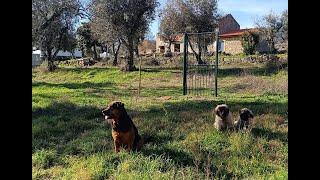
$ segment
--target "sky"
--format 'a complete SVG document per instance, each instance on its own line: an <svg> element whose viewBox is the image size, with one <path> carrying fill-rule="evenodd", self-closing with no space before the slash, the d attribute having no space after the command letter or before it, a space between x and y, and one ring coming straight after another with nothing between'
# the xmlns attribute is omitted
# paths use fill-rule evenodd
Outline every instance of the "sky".
<svg viewBox="0 0 320 180"><path fill-rule="evenodd" d="M227 14L232 14L232 15L240 25L241 29L254 27L255 20L271 12L279 14L284 10L288 9L288 0L218 0L218 11ZM154 37L155 37L158 31L159 23L158 17L150 24L150 30ZM167 0L159 0L160 8L163 8Z"/></svg>

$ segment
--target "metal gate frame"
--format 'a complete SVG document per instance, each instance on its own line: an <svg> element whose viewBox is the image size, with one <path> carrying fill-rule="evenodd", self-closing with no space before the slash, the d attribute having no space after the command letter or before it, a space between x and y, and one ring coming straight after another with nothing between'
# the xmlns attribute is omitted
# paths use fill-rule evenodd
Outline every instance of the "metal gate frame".
<svg viewBox="0 0 320 180"><path fill-rule="evenodd" d="M183 62L183 95L186 95L187 93L187 79L188 65L187 67L188 61L187 63L188 57L188 36L194 34L205 34L203 33L184 33L184 45ZM218 29L215 31L216 41L216 50L215 57L216 55L215 62L215 70L214 74L215 78L215 88L214 86L215 91L215 95L217 98L217 88L218 84L217 80L218 72L218 45L219 37L218 39L219 34L219 30ZM213 33L211 32L204 32L207 33Z"/></svg>

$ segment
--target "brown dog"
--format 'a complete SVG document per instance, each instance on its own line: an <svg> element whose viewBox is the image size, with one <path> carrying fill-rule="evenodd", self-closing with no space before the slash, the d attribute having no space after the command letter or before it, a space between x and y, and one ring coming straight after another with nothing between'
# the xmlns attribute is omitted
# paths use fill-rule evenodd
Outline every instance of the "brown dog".
<svg viewBox="0 0 320 180"><path fill-rule="evenodd" d="M249 109L248 108L244 108L240 110L239 111L239 120L235 121L235 125L234 123L236 129L239 130L244 129L250 131L252 127L251 128L253 118L254 118L253 112Z"/></svg>
<svg viewBox="0 0 320 180"><path fill-rule="evenodd" d="M112 135L114 142L115 152L119 152L120 151L120 147L124 147L127 151L134 150L140 151L138 150L140 150L143 143L143 141L141 137L138 133L138 131L132 120L127 113L122 102L118 101L114 101L109 104L107 108L102 111L103 116L104 115L105 119L109 121L111 123L112 131Z"/></svg>

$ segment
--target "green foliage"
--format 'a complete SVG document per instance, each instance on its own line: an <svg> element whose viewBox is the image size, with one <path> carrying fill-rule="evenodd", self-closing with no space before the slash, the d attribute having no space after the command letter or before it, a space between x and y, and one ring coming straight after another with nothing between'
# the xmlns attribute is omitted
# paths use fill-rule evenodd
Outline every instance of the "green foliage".
<svg viewBox="0 0 320 180"><path fill-rule="evenodd" d="M248 31L244 33L241 40L242 48L243 46L243 51L246 55L250 55L254 54L255 49L257 44L258 44L259 40L259 36L258 34L253 32Z"/></svg>

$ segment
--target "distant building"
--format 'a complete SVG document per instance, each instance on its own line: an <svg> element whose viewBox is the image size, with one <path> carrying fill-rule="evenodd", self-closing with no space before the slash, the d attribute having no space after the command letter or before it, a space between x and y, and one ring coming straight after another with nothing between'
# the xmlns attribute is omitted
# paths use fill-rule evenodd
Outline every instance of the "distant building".
<svg viewBox="0 0 320 180"><path fill-rule="evenodd" d="M243 53L243 48L241 43L242 35L247 31L257 31L254 28L250 29L241 29L239 24L234 18L231 14L227 14L227 15L220 18L218 23L219 31L219 38L218 47L219 51L229 54L238 54ZM183 40L183 34L178 34L175 39L170 48L172 53L182 53L184 45ZM164 40L164 38L157 34L156 41L156 52L161 53L165 53L165 48L167 44ZM264 52L268 50L266 41L260 36L259 43L257 46L256 51L260 52ZM215 43L208 45L208 51L215 51ZM188 51L192 52L189 46Z"/></svg>
<svg viewBox="0 0 320 180"><path fill-rule="evenodd" d="M82 56L82 52L80 50L76 49L75 48L74 53L72 53L68 51L58 51L57 55L56 56L57 59L61 59L76 58L81 58ZM42 61L45 56L45 52L44 52L40 50L34 50L32 53L32 66L36 66L41 64Z"/></svg>
<svg viewBox="0 0 320 180"><path fill-rule="evenodd" d="M139 44L138 48L139 54L151 54L155 52L156 50L156 42L153 40L145 40Z"/></svg>

